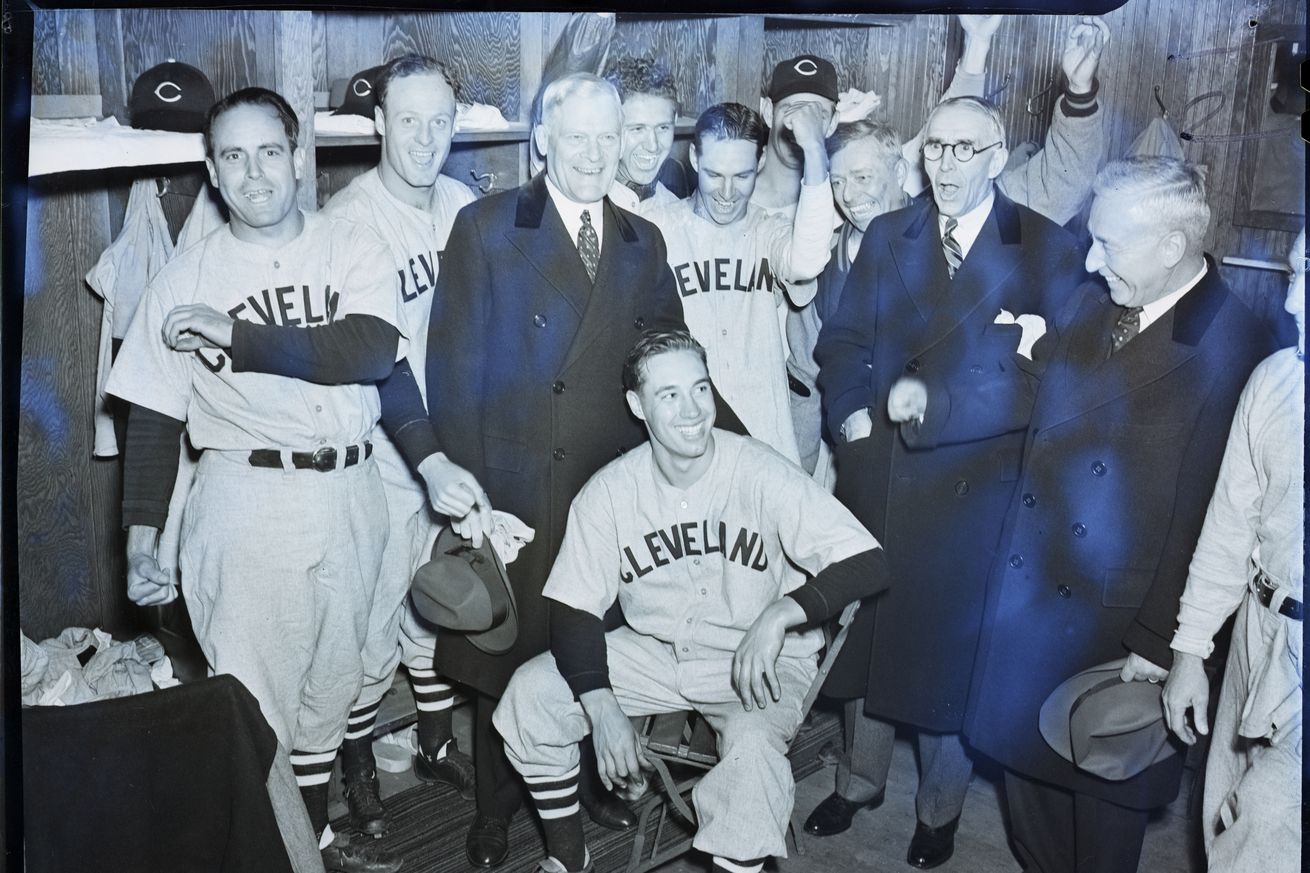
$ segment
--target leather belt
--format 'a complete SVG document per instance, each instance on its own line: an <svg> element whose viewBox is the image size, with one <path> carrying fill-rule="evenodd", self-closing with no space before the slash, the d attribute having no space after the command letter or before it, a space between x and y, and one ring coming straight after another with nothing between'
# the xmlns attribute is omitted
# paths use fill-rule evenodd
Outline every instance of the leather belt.
<svg viewBox="0 0 1310 873"><path fill-rule="evenodd" d="M371 442L366 441L361 445L352 445L345 448L344 452L339 452L336 447L322 447L312 452L292 452L290 456L293 468L328 472L338 468L338 460L342 461L339 466L345 468L358 464L362 460L371 457L372 447ZM248 459L251 466L255 467L283 469L282 451L276 449L257 449L251 451Z"/></svg>
<svg viewBox="0 0 1310 873"><path fill-rule="evenodd" d="M1269 608L1273 600L1274 594L1278 589L1262 571L1257 571L1252 586L1253 592L1262 606ZM1303 602L1289 596L1283 599L1277 609L1277 613L1296 621L1303 621L1304 607Z"/></svg>

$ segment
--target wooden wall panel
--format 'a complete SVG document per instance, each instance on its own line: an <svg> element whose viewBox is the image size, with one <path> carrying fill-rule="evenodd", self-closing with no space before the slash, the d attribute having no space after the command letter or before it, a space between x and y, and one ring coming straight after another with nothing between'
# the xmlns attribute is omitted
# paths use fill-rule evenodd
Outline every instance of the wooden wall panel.
<svg viewBox="0 0 1310 873"><path fill-rule="evenodd" d="M682 17L667 19L643 17L634 19L621 18L616 23L615 36L611 44L610 58L627 57L656 59L663 63L672 75L678 91L681 115L694 118L711 105L731 98L729 84L739 57L739 42L735 39L726 44L721 42L722 33L738 34L736 18L719 19ZM720 55L719 49L734 52L726 57Z"/></svg>
<svg viewBox="0 0 1310 873"><path fill-rule="evenodd" d="M518 16L511 13L322 13L323 66L315 68L316 88L328 91L333 80L348 78L358 72L409 52L430 54L448 65L458 81L460 99L498 106L508 120L519 117L519 66L520 46Z"/></svg>
<svg viewBox="0 0 1310 873"><path fill-rule="evenodd" d="M32 93L43 95L66 94L99 94L96 23L93 13L89 10L60 10L56 11L35 11L33 23L34 31Z"/></svg>

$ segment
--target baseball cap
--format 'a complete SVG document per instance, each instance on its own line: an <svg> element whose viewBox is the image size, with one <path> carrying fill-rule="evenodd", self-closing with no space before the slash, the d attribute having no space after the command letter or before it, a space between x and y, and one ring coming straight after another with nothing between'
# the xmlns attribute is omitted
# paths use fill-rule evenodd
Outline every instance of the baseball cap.
<svg viewBox="0 0 1310 873"><path fill-rule="evenodd" d="M341 102L332 114L337 115L353 114L373 119L376 102L375 86L386 65L379 65L356 73L345 86Z"/></svg>
<svg viewBox="0 0 1310 873"><path fill-rule="evenodd" d="M1039 725L1043 738L1055 752L1084 771L1111 781L1128 780L1176 753L1163 718L1161 685L1141 681L1123 682L1119 674L1126 660L1121 658L1082 671L1064 682L1051 693L1040 710Z"/></svg>
<svg viewBox="0 0 1310 873"><path fill-rule="evenodd" d="M411 597L416 611L423 619L445 630L464 632L469 643L489 654L502 654L512 648L517 636L517 609L506 569L487 537L477 549L447 526L437 537L428 562L418 568L412 582Z"/></svg>
<svg viewBox="0 0 1310 873"><path fill-rule="evenodd" d="M795 93L812 93L836 102L838 98L838 88L836 70L832 63L825 59L813 55L805 54L783 61L776 65L771 77L767 96L775 103Z"/></svg>
<svg viewBox="0 0 1310 873"><path fill-rule="evenodd" d="M214 88L204 73L195 67L169 59L141 73L134 83L129 101L129 111L132 128L192 133L201 132L207 112L216 101Z"/></svg>

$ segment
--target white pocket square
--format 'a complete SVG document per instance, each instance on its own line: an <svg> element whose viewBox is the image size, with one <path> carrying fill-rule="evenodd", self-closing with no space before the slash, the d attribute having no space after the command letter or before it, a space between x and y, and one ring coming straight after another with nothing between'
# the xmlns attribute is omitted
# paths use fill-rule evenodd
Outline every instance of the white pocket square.
<svg viewBox="0 0 1310 873"><path fill-rule="evenodd" d="M1007 310L1001 309L994 321L995 324L1018 324L1022 332L1016 353L1032 361L1032 349L1035 344L1046 332L1046 322L1042 316L1035 314L1022 314L1016 317Z"/></svg>

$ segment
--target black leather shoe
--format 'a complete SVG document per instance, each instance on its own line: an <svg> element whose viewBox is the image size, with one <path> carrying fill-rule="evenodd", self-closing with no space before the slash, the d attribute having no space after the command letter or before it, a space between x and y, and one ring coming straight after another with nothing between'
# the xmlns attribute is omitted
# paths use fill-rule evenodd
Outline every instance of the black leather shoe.
<svg viewBox="0 0 1310 873"><path fill-rule="evenodd" d="M466 839L466 855L471 864L481 868L491 868L500 865L505 859L508 853L508 820L489 815L478 813L470 826Z"/></svg>
<svg viewBox="0 0 1310 873"><path fill-rule="evenodd" d="M460 751L450 750L443 758L432 758L420 750L413 758L413 769L416 776L423 782L451 785L459 791L461 797L466 800L474 800L475 788L475 766L470 756Z"/></svg>
<svg viewBox="0 0 1310 873"><path fill-rule="evenodd" d="M611 792L602 789L599 794L592 796L580 792L580 800L592 821L601 826L616 831L625 831L635 826L638 820L637 814L620 798Z"/></svg>
<svg viewBox="0 0 1310 873"><path fill-rule="evenodd" d="M959 817L937 828L930 828L920 822L916 822L916 828L907 853L907 863L919 869L931 869L943 864L952 856L954 849L954 838L959 822Z"/></svg>
<svg viewBox="0 0 1310 873"><path fill-rule="evenodd" d="M828 836L842 833L850 827L854 814L861 809L875 809L882 805L885 795L885 788L869 800L864 802L850 801L835 791L817 806L805 821L803 828L806 833L817 836Z"/></svg>
<svg viewBox="0 0 1310 873"><path fill-rule="evenodd" d="M377 837L384 835L389 827L385 809L380 799L378 778L375 770L364 772L344 773L344 795L349 807L349 815L352 826L362 833Z"/></svg>
<svg viewBox="0 0 1310 873"><path fill-rule="evenodd" d="M403 865L403 859L394 855L374 844L372 840L352 841L344 834L337 834L332 843L321 851L322 860L327 873L397 873Z"/></svg>

